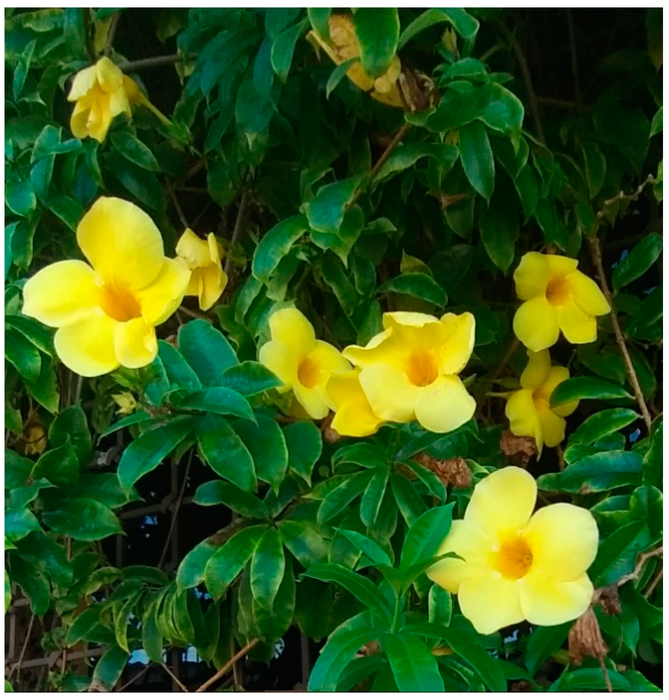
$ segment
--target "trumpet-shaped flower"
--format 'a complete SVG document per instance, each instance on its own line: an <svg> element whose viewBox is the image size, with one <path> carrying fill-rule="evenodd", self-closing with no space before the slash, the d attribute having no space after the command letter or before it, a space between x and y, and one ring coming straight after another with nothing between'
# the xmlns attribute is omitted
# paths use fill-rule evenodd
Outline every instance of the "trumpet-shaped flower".
<svg viewBox="0 0 669 700"><path fill-rule="evenodd" d="M528 352L529 362L520 379L521 389L511 394L506 405L506 415L509 419L511 431L514 435L534 437L540 454L544 444L549 447L553 447L564 441L566 422L564 417L574 412L578 405L578 401L566 403L554 408L550 408L550 397L557 386L569 377L569 369L559 366L552 366L549 351L545 350L538 353Z"/></svg>
<svg viewBox="0 0 669 700"><path fill-rule="evenodd" d="M352 370L333 374L330 378L326 387L328 395L336 413L331 425L341 436L364 437L375 433L384 421L375 415L361 386L359 378L359 371Z"/></svg>
<svg viewBox="0 0 669 700"><path fill-rule="evenodd" d="M598 544L598 528L589 510L566 503L554 504L540 509L533 515L537 493L536 481L526 471L517 467L507 467L494 472L477 484L462 520L455 520L438 553L454 552L462 559L446 558L431 567L427 574L435 583L458 596L461 611L481 634L490 634L504 627L526 620L535 625L553 626L575 619L585 612L592 598L593 586L586 573L596 556Z"/></svg>
<svg viewBox="0 0 669 700"><path fill-rule="evenodd" d="M333 373L350 370L350 365L335 347L321 340L316 340L313 326L301 312L294 308L285 308L273 313L269 320L271 339L259 351L259 361L274 373L283 383L282 391L292 390L298 402L313 419L323 419L333 406L326 392L326 384Z"/></svg>
<svg viewBox="0 0 669 700"><path fill-rule="evenodd" d="M578 261L568 257L531 252L524 255L514 274L517 295L524 302L516 312L513 322L514 333L528 349L537 352L548 348L556 343L561 331L569 342L576 344L589 343L597 338L597 326L596 317L610 312L610 307L605 297L595 282L577 269Z"/></svg>
<svg viewBox="0 0 669 700"><path fill-rule="evenodd" d="M475 319L469 312L458 315L447 313L440 319L426 314L410 312L384 313L383 324L385 330L370 340L366 347L350 346L344 350L344 356L360 369L360 383L374 414L383 420L403 423L416 419L425 429L440 433L454 430L473 417L476 404L457 375L466 365L474 349Z"/></svg>
<svg viewBox="0 0 669 700"><path fill-rule="evenodd" d="M307 37L314 46L320 46L337 65L341 64L351 59L360 57L360 49L351 16L346 14L331 14L329 20L329 27L330 41L325 40L312 30ZM396 83L401 73L401 64L399 58L395 57L386 73L376 79L366 73L359 61L354 62L346 73L349 79L357 86L377 100L390 106L401 107L405 106Z"/></svg>
<svg viewBox="0 0 669 700"><path fill-rule="evenodd" d="M24 288L23 313L57 329L54 340L57 354L65 365L78 374L90 377L109 373L120 365L130 368L138 368L151 363L158 353L155 327L167 320L180 304L188 284L189 272L184 263L165 258L161 234L149 216L134 204L117 198L100 197L83 217L77 229L78 244L90 264L77 260L60 261L45 267L28 280Z"/></svg>
<svg viewBox="0 0 669 700"><path fill-rule="evenodd" d="M186 294L198 296L200 309L209 310L222 294L228 282L228 277L222 268L219 246L213 233L209 233L206 240L200 238L188 227L177 243L176 250L177 256L183 259L191 272L190 280Z"/></svg>

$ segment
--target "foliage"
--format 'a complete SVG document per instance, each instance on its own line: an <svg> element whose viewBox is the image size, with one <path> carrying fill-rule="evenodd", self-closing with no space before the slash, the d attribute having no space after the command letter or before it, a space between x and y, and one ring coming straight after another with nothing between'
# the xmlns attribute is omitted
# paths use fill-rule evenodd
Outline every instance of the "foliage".
<svg viewBox="0 0 669 700"><path fill-rule="evenodd" d="M352 58L314 48L330 40L327 8L153 10L71 9L6 10L5 251L6 604L20 589L35 616L55 615L48 643L58 652L80 645L103 645L106 652L84 681L68 666L48 677L52 689L114 688L135 649L160 665L165 649L194 646L213 674L227 663L235 646L266 662L291 625L324 645L310 673L309 690L604 690L657 690L662 652L662 565L655 554L662 543L662 286L660 281L662 173L661 13L654 10L615 10L628 34L607 44L589 35L594 25L565 10L359 9L352 17L360 52ZM87 380L75 375L57 360L52 331L21 312L23 286L45 263L81 257L74 234L83 215L101 194L136 202L157 223L170 256L187 225L201 237L215 231L230 281L218 303L203 314L191 298L159 329L158 354L150 365ZM565 652L572 622L548 628L522 624L487 637L476 632L452 596L425 576L454 519L462 518L474 487L482 477L507 464L525 465L538 479L542 503L569 502L590 509L600 529L600 548L589 575L597 589L620 591L619 607L594 606L609 655L577 665ZM473 419L448 434L431 433L415 423L385 425L369 439L342 438L324 421L297 416L277 377L258 362L258 349L270 339L268 317L292 304L306 313L320 337L338 347L366 343L380 331L383 311L472 312L476 323L474 353L461 378L478 405ZM518 447L505 414L507 392L516 391L528 357L513 341L512 318L518 306L511 275L528 251L566 255L610 293L614 315L600 315L595 342L572 346L562 339L553 353L571 374L550 397L552 408L579 400L561 447L545 446L539 457L532 439ZM208 477L187 482L209 534L170 569L153 563L110 566L108 537L124 533L123 509L148 497L148 479L166 480L172 461L187 480L191 462L201 463ZM74 74L94 63L104 50L151 100L115 117L105 140L72 137L67 96ZM559 55L541 45L542 21L562 22ZM565 88L556 98L538 102L552 78ZM156 59L162 42L179 57ZM525 59L528 35L538 63ZM567 27L576 19L570 60ZM543 82L535 73L535 63L547 71ZM365 95L355 76L372 86Z"/></svg>

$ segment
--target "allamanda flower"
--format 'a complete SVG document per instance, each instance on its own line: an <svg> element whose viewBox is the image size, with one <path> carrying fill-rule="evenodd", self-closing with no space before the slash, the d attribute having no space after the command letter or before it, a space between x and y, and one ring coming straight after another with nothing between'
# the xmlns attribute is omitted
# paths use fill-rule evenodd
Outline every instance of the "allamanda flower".
<svg viewBox="0 0 669 700"><path fill-rule="evenodd" d="M329 18L329 26L330 42L321 37L314 31L309 32L307 37L314 46L320 46L337 65L341 64L353 58L360 58L360 48L351 16L347 14L331 14ZM391 106L400 107L404 106L397 84L401 71L401 64L399 58L395 57L385 74L376 79L366 73L359 61L354 62L346 73L349 79L357 86L377 100Z"/></svg>
<svg viewBox="0 0 669 700"><path fill-rule="evenodd" d="M332 374L326 385L327 393L336 413L331 425L341 436L364 437L375 433L384 421L374 414L367 398L360 384L359 375L359 369Z"/></svg>
<svg viewBox="0 0 669 700"><path fill-rule="evenodd" d="M589 510L566 503L554 504L540 509L533 515L537 492L536 481L525 471L517 467L507 467L494 472L477 483L463 520L455 520L438 553L456 552L462 559L446 558L428 569L428 577L443 588L457 595L462 613L470 620L479 633L490 634L506 626L526 620L535 625L553 626L575 619L585 612L591 601L593 586L586 573L596 556L598 544L598 528Z"/></svg>
<svg viewBox="0 0 669 700"><path fill-rule="evenodd" d="M556 343L561 330L569 342L579 344L593 342L597 336L596 316L610 313L610 306L596 283L577 269L578 261L568 257L531 252L524 255L514 274L517 295L524 302L516 312L513 322L513 328L516 335L527 348L535 352L549 348Z"/></svg>
<svg viewBox="0 0 669 700"><path fill-rule="evenodd" d="M298 402L313 419L325 418L332 406L326 391L326 384L331 375L336 372L350 370L350 365L335 347L321 340L316 340L313 326L301 312L294 308L285 308L273 313L269 320L271 339L259 351L259 361L269 369L283 382L283 391L292 390Z"/></svg>
<svg viewBox="0 0 669 700"><path fill-rule="evenodd" d="M100 197L82 219L77 229L78 244L90 264L77 260L59 261L38 271L25 285L23 313L57 329L54 340L56 351L63 363L73 371L87 377L98 376L114 370L120 365L130 368L139 368L152 362L157 353L156 326L164 322L178 308L188 285L189 271L183 262L165 258L161 234L149 216L134 204L117 198Z"/></svg>
<svg viewBox="0 0 669 700"><path fill-rule="evenodd" d="M474 343L475 320L471 313L455 314L447 313L440 319L426 314L411 312L384 313L383 324L385 330L370 340L366 347L350 346L344 350L344 356L360 369L360 383L374 414L385 421L408 422L415 418L424 428L438 433L452 431L473 417L476 404L457 375L466 365L471 355Z"/></svg>
<svg viewBox="0 0 669 700"><path fill-rule="evenodd" d="M514 435L534 437L540 454L544 444L551 448L562 442L565 436L566 422L564 418L574 412L578 405L578 401L567 403L554 408L550 408L550 397L557 386L569 377L569 369L559 366L552 366L549 351L545 350L538 353L528 351L529 361L520 378L521 389L511 394L506 405L506 415L509 419L511 431Z"/></svg>
<svg viewBox="0 0 669 700"><path fill-rule="evenodd" d="M190 280L186 294L198 296L200 309L205 310L210 309L224 291L229 278L222 268L219 246L213 233L209 233L206 240L200 238L188 227L177 243L176 250L177 256L182 258L191 272Z"/></svg>

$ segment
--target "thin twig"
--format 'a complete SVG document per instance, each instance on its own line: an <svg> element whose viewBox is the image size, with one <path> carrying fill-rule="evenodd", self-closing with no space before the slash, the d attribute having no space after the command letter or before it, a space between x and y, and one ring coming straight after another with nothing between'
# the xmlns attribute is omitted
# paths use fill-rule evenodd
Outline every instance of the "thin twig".
<svg viewBox="0 0 669 700"><path fill-rule="evenodd" d="M588 111L592 108L573 102L557 98L538 96L536 98L538 104L544 104L569 109Z"/></svg>
<svg viewBox="0 0 669 700"><path fill-rule="evenodd" d="M600 219L604 217L606 208L620 201L636 201L640 196L645 188L649 184L654 184L656 181L653 175L649 174L644 182L640 184L638 188L634 192L627 194L622 190L615 196L603 202L601 210L597 212L596 216Z"/></svg>
<svg viewBox="0 0 669 700"><path fill-rule="evenodd" d="M184 306L180 306L178 310L178 311L182 312L188 316L195 319L207 318L205 314L199 314L189 309ZM184 324L179 324L182 325Z"/></svg>
<svg viewBox="0 0 669 700"><path fill-rule="evenodd" d="M654 557L663 555L663 544L654 549L640 554L633 572L620 578L616 584L619 588L620 587L629 581L638 579L640 576L644 566L648 560Z"/></svg>
<svg viewBox="0 0 669 700"><path fill-rule="evenodd" d="M162 568L167 552L178 514L183 500L184 494L188 479L192 461L193 451L190 451L189 454L182 484L174 509L169 529L161 555L156 568Z"/></svg>
<svg viewBox="0 0 669 700"><path fill-rule="evenodd" d="M246 189L243 189L241 198L235 223L226 258L224 269L225 274L229 276L232 266L232 252L240 237L242 229L242 225L246 210L248 201L248 193Z"/></svg>
<svg viewBox="0 0 669 700"><path fill-rule="evenodd" d="M19 670L22 664L27 649L36 615L32 614L21 651L18 660L11 670L8 676L8 679L11 679L15 673Z"/></svg>
<svg viewBox="0 0 669 700"><path fill-rule="evenodd" d="M103 53L104 56L108 56L112 53L113 43L114 39L119 19L120 19L120 12L116 12L111 18L106 44Z"/></svg>
<svg viewBox="0 0 669 700"><path fill-rule="evenodd" d="M499 376L511 358L518 348L520 344L520 340L514 336L505 354L495 369L493 373L490 378L491 381L495 381Z"/></svg>
<svg viewBox="0 0 669 700"><path fill-rule="evenodd" d="M189 691L188 689L176 676L165 663L160 664L162 667L179 687L182 691L188 693Z"/></svg>
<svg viewBox="0 0 669 700"><path fill-rule="evenodd" d="M566 10L567 14L568 28L570 45L572 69L572 73L574 84L574 91L577 104L580 106L582 102L579 76L574 26L573 17L571 9L567 8Z"/></svg>
<svg viewBox="0 0 669 700"><path fill-rule="evenodd" d="M127 72L150 68L160 67L184 61L190 60L196 56L196 54L173 54L132 61L119 65L119 68L125 72Z"/></svg>
<svg viewBox="0 0 669 700"><path fill-rule="evenodd" d="M182 209L179 202L174 189L172 185L168 184L167 188L173 203L178 216L182 225L185 229L189 228L188 222Z"/></svg>
<svg viewBox="0 0 669 700"><path fill-rule="evenodd" d="M609 675L608 670L605 664L604 657L598 658L600 666L604 679L606 687L608 692L612 693L613 689Z"/></svg>
<svg viewBox="0 0 669 700"><path fill-rule="evenodd" d="M650 597L663 577L663 567L661 564L658 571L655 575L653 579L646 590L643 595L646 599L650 598Z"/></svg>
<svg viewBox="0 0 669 700"><path fill-rule="evenodd" d="M124 684L115 691L117 692L121 692L144 676L150 668L151 668L155 665L153 663L149 663L140 671Z"/></svg>
<svg viewBox="0 0 669 700"><path fill-rule="evenodd" d="M257 638L252 640L236 654L208 680L198 688L195 692L204 692L232 669L235 663L241 659L252 649L258 644L259 640Z"/></svg>
<svg viewBox="0 0 669 700"><path fill-rule="evenodd" d="M650 434L652 420L641 389L635 369L628 351L622 331L620 327L615 309L613 297L609 288L603 266L601 250L598 239L595 235L588 238L592 260L596 268L602 290L611 308L611 321L618 346L624 362L628 378L647 429Z"/></svg>

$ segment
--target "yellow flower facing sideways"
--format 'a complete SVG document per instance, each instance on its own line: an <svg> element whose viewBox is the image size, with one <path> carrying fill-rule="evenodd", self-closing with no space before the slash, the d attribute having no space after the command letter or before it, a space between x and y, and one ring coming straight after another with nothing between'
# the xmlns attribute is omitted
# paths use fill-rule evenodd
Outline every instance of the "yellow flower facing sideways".
<svg viewBox="0 0 669 700"><path fill-rule="evenodd" d="M597 326L596 317L610 312L610 306L596 283L577 269L578 261L568 257L531 252L524 255L514 274L517 295L524 302L516 312L513 322L514 333L528 349L537 352L548 348L556 343L561 331L569 342L576 344L593 342L597 336Z"/></svg>
<svg viewBox="0 0 669 700"><path fill-rule="evenodd" d="M520 379L521 389L511 394L506 405L506 415L509 419L511 432L516 436L534 437L540 454L544 444L549 447L554 447L564 441L566 424L565 418L576 410L579 401L567 403L554 408L550 408L550 398L555 388L569 377L569 369L559 366L552 366L549 351L545 350L538 353L528 352L529 362Z"/></svg>
<svg viewBox="0 0 669 700"><path fill-rule="evenodd" d="M149 216L134 204L118 198L100 197L83 217L77 229L78 245L90 264L77 260L60 261L45 267L28 280L24 288L23 313L57 329L54 340L56 351L62 362L74 372L87 377L99 376L120 367L138 368L151 363L158 353L155 327L167 320L180 304L188 284L190 273L184 262L165 258L161 234Z"/></svg>
<svg viewBox="0 0 669 700"><path fill-rule="evenodd" d="M360 58L360 48L351 16L347 14L331 14L329 18L329 26L330 42L321 37L314 31L309 32L307 37L314 46L320 46L337 65L341 64L353 58ZM367 74L359 61L354 62L346 73L349 79L357 86L377 100L391 106L400 107L404 106L397 84L401 71L401 63L398 57L395 57L386 73L376 79Z"/></svg>
<svg viewBox="0 0 669 700"><path fill-rule="evenodd" d="M508 467L493 472L477 484L462 520L455 520L438 553L456 552L462 559L446 558L428 569L428 577L443 588L457 595L462 614L470 620L479 633L490 634L506 626L526 620L535 625L554 626L578 618L589 606L594 590L586 572L596 557L598 542L598 528L589 510L566 503L552 504L533 513L537 495L536 481L526 471L517 467Z"/></svg>
<svg viewBox="0 0 669 700"><path fill-rule="evenodd" d="M285 384L280 390L287 391L292 390L297 401L313 419L323 419L333 406L326 392L326 385L333 373L350 370L350 365L335 347L321 340L316 339L313 326L301 312L294 308L285 308L273 313L269 320L271 339L259 351L259 361L276 375Z"/></svg>
<svg viewBox="0 0 669 700"><path fill-rule="evenodd" d="M427 430L440 433L452 431L473 417L476 404L457 375L465 368L474 347L475 319L471 313L456 315L448 312L440 319L427 314L411 312L384 313L383 324L385 330L376 336L364 347L350 346L344 350L344 356L360 369L359 381L374 414L383 420L404 423L416 419Z"/></svg>
<svg viewBox="0 0 669 700"><path fill-rule="evenodd" d="M375 433L383 422L379 417L375 415L363 390L359 378L359 369L332 374L326 386L327 393L336 413L331 425L340 435L354 437L365 437Z"/></svg>
<svg viewBox="0 0 669 700"><path fill-rule="evenodd" d="M213 233L209 233L206 240L200 238L188 227L177 243L176 250L177 256L183 260L191 271L191 275L186 294L198 296L200 309L209 310L219 298L227 285L228 277L222 268L220 251L218 243Z"/></svg>

